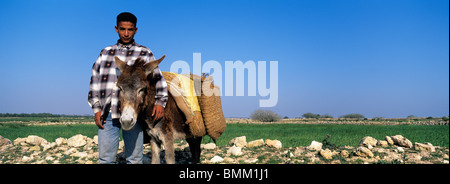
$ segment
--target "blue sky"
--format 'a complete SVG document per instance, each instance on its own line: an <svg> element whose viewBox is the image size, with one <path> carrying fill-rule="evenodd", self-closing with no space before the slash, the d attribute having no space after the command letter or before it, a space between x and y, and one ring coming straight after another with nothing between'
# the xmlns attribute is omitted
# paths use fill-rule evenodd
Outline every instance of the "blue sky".
<svg viewBox="0 0 450 184"><path fill-rule="evenodd" d="M364 0L268 1L91 1L42 1L2 0L0 4L1 65L0 70L0 113L33 113L46 112L58 114L92 114L87 98L91 68L101 49L115 43L118 37L114 30L115 18L120 12L129 11L138 16L136 42L150 48L157 57L167 55L160 67L163 71L169 71L172 62L180 59L192 64L193 52L202 52L202 61L215 60L222 64L226 61L278 61L278 102L276 106L268 108L283 116L298 117L307 112L337 116L352 113L360 113L368 117L405 117L409 115L442 117L448 115L449 109L449 2L445 0ZM224 96L222 100L225 117L248 117L252 111L259 109L260 96Z"/></svg>

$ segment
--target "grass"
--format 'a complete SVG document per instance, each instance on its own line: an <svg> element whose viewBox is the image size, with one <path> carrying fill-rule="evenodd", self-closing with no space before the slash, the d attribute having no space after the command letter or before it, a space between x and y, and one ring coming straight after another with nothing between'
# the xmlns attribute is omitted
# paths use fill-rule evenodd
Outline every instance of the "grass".
<svg viewBox="0 0 450 184"><path fill-rule="evenodd" d="M19 137L26 137L29 135L36 135L41 137L49 141L54 142L57 138L61 137L65 138L69 138L77 134L82 134L91 138L96 135L97 135L98 129L96 125L82 124L57 125L42 126L38 126L32 125L28 126L21 123L3 123L5 124L0 123L0 135L9 139L12 141Z"/></svg>
<svg viewBox="0 0 450 184"><path fill-rule="evenodd" d="M323 125L305 124L268 124L264 125L258 124L228 124L225 133L218 139L217 144L221 146L228 144L228 141L235 137L245 135L248 142L257 139L278 139L283 143L283 147L289 147L308 146L314 140L321 142L328 134L332 136L327 140L338 146L350 145L348 146L357 146L360 140L366 136L371 136L378 140L384 140L384 137L388 135L390 136L399 134L404 136L414 143L415 142L429 142L436 146L440 146L449 147L449 126L407 125L339 125L327 124ZM203 142L208 142L210 138L205 138Z"/></svg>
<svg viewBox="0 0 450 184"><path fill-rule="evenodd" d="M218 146L222 146L227 145L232 138L245 135L247 138L247 142L258 139L278 139L283 143L283 147L289 147L308 146L314 140L320 142L325 138L327 134L331 135L328 141L339 146L349 145L350 146L356 146L363 137L370 136L378 140L383 140L386 135L390 136L400 134L407 138L412 142L429 142L436 146L449 147L449 126L427 125L340 125L326 124L322 125L306 124L227 124L226 132L217 140ZM32 125L29 126L17 123L0 123L0 135L13 141L18 137L26 137L29 135L37 135L53 142L56 138L60 137L69 138L77 134L82 134L92 138L93 136L97 135L97 128L95 125L83 124L61 125L36 126ZM207 135L202 142L204 143L213 142Z"/></svg>

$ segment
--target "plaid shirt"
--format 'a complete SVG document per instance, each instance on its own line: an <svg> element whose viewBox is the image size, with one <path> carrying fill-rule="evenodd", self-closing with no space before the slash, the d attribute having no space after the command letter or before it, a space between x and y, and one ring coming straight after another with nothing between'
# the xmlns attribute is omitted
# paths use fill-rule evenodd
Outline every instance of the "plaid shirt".
<svg viewBox="0 0 450 184"><path fill-rule="evenodd" d="M109 112L111 112L112 119L120 117L119 106L119 93L120 91L116 84L117 79L120 74L120 71L117 67L114 60L114 56L118 56L123 61L127 62L128 65L133 64L136 59L140 57L147 62L155 60L153 54L147 47L137 44L133 40L131 44L124 45L124 44L118 42L117 44L107 47L101 51L100 55L93 65L88 97L88 102L95 113L101 111L103 116ZM153 72L154 77L162 79L156 83L156 105L166 106L168 95L167 84L160 71L159 67L156 67Z"/></svg>

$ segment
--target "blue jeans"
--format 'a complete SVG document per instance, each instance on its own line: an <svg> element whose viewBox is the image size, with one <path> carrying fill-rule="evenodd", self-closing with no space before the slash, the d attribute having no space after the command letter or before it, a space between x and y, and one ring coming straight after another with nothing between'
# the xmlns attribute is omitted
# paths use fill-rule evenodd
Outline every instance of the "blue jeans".
<svg viewBox="0 0 450 184"><path fill-rule="evenodd" d="M116 163L116 157L119 145L119 134L121 126L119 119L112 119L110 114L105 121L107 122L103 124L104 129L98 129L98 138L99 164L112 164ZM123 137L125 146L125 155L127 164L143 164L143 132L141 124L138 121L135 126L131 130L127 131L122 130Z"/></svg>

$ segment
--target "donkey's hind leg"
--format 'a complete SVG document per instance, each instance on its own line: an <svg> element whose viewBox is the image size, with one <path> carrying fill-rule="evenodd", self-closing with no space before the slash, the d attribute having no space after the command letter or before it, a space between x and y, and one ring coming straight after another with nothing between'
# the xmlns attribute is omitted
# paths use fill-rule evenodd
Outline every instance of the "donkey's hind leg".
<svg viewBox="0 0 450 184"><path fill-rule="evenodd" d="M192 157L192 163L195 164L200 164L201 146L202 137L194 137L186 139L189 144L190 149Z"/></svg>

